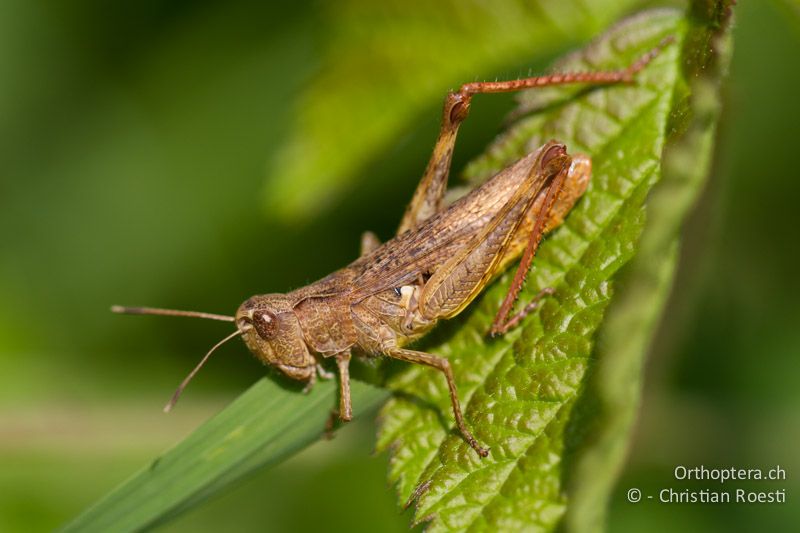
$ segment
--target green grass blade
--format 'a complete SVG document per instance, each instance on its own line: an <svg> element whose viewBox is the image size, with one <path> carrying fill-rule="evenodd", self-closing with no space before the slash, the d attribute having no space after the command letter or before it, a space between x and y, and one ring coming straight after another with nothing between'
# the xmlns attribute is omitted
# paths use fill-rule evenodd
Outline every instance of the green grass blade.
<svg viewBox="0 0 800 533"><path fill-rule="evenodd" d="M267 377L256 383L229 406L199 428L179 444L157 459L63 528L65 532L137 531L160 524L204 500L257 469L274 465L319 438L322 433L329 412L337 403L337 385L335 381L321 382L307 394L300 393L299 389L287 389ZM353 402L356 417L386 399L386 391L355 381L352 385Z"/></svg>

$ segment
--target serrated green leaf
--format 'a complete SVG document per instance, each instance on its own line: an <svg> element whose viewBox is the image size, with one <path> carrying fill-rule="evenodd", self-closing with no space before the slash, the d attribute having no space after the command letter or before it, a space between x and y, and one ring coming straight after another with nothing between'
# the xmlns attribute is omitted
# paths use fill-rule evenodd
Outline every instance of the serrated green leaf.
<svg viewBox="0 0 800 533"><path fill-rule="evenodd" d="M450 0L435 2L410 2L403 0L364 2L352 0L328 5L325 18L331 21L324 36L326 46L319 70L296 101L297 117L292 134L274 161L266 186L267 213L293 221L303 220L332 204L376 154L389 148L408 121L455 84L471 81L477 72L491 72L524 61L528 63L595 35L640 0L507 0L488 2L477 0Z"/></svg>
<svg viewBox="0 0 800 533"><path fill-rule="evenodd" d="M687 111L686 66L710 56L695 27L712 19L696 17L692 27L681 12L670 10L649 11L619 24L586 49L560 63L559 70L622 68L670 34L675 40L631 85L584 91L554 89L523 96L517 123L466 171L470 180L480 181L552 137L564 141L572 152L590 153L594 164L592 184L565 224L543 244L521 300L529 298L545 287L556 287L557 294L516 333L489 343L484 335L507 288L507 278L493 287L460 324L450 325L454 332L444 344L427 344L424 349L451 359L468 419L478 439L492 447L491 455L482 461L440 417L450 411L446 386L440 376L416 367L400 374L391 385L402 393L383 408L379 448L392 448L390 480L397 485L401 502L417 490L416 521L430 521L430 530L511 530L529 528L551 530L559 524L597 526L598 509L578 515L567 511L572 496L589 508L587 494L606 496L616 474L613 468L585 494L573 475L593 461L583 426L592 421L592 409L583 402L589 376L605 370L610 381L601 386L638 390L638 365L670 279L678 224L705 173L716 115L703 116L702 144L689 143L696 151L691 159L693 180L678 180L682 201L668 204L648 235L668 235L665 246L651 246L645 260L657 288L640 302L619 307L607 338L614 339L613 346L626 348L621 363L597 366L610 357L595 346L595 339L614 290L617 273L634 255L644 223L644 201L661 174L662 153L668 133ZM614 438L624 441L636 400L624 395L628 416L614 428ZM641 319L621 323L623 317L642 313ZM619 384L612 381L622 375L633 382ZM620 454L610 456L618 467ZM574 472L569 461L578 461ZM412 399L425 398L429 405Z"/></svg>

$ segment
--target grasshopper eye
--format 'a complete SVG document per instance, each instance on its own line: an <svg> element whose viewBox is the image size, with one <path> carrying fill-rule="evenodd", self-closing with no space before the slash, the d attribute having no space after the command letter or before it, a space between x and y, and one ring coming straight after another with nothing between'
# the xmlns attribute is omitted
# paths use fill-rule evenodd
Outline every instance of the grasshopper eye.
<svg viewBox="0 0 800 533"><path fill-rule="evenodd" d="M273 337L277 328L277 317L271 312L263 310L259 310L253 315L252 322L253 326L256 330L259 336L266 340Z"/></svg>

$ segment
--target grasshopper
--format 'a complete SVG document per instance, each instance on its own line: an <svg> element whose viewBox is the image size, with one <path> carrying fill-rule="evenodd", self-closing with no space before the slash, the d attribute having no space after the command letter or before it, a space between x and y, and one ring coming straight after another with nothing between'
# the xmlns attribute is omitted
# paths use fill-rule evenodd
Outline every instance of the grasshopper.
<svg viewBox="0 0 800 533"><path fill-rule="evenodd" d="M554 85L630 83L671 39L667 39L622 70L554 74L506 81L468 83L446 96L440 131L430 160L393 239L382 245L370 231L362 236L360 258L317 282L285 294L255 295L241 304L234 316L144 307L112 307L113 312L197 317L233 322L237 329L212 347L177 389L164 411L171 410L185 387L218 347L239 335L257 359L306 384L306 390L313 386L317 376L333 378L321 365L322 359L333 358L337 364L340 381L339 417L344 422L352 419L349 366L353 351L368 356L385 356L434 368L445 375L456 425L466 442L483 458L490 452L478 443L464 420L449 360L432 354L405 348L428 332L440 320L453 318L467 307L495 276L521 255L520 264L489 331L492 336L507 332L538 307L542 298L555 292L548 287L516 313L511 313L543 235L559 226L589 185L592 159L582 154L569 155L565 145L553 139L500 172L468 194L448 206L443 203L458 129L467 116L475 94L507 92Z"/></svg>

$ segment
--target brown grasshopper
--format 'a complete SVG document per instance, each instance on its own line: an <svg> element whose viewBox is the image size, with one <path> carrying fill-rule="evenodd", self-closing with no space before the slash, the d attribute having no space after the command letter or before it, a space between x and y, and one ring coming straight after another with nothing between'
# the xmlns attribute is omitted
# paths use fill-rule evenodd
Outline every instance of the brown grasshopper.
<svg viewBox="0 0 800 533"><path fill-rule="evenodd" d="M592 161L586 155L569 155L564 144L551 140L446 208L443 201L458 129L468 114L473 95L566 84L609 84L633 81L633 77L656 56L667 40L623 70L557 74L508 81L468 83L446 97L439 136L423 177L393 239L381 245L372 233L362 235L361 256L353 263L312 284L289 293L253 296L241 305L234 316L141 307L112 307L118 313L189 316L234 322L237 329L213 347L181 384L164 410L171 410L186 385L220 345L239 335L257 359L312 387L317 375L331 377L320 364L322 358L335 358L340 378L340 420L349 421L352 417L348 366L354 349L368 356L384 356L432 367L445 374L455 420L461 435L481 457L489 452L477 442L464 421L449 360L432 354L404 348L430 330L440 320L457 316L508 264L523 255L508 292L490 328L491 335L506 333L537 307L542 296L554 293L547 288L517 313L511 312L543 235L559 225L589 185Z"/></svg>

